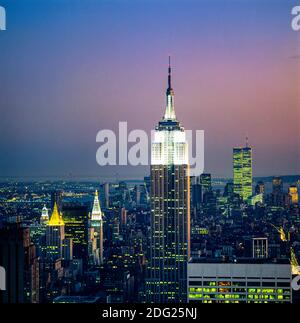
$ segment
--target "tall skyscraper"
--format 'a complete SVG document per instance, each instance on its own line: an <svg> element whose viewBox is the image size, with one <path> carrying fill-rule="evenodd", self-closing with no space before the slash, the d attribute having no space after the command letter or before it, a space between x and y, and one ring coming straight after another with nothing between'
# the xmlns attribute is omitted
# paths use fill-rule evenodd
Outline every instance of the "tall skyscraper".
<svg viewBox="0 0 300 323"><path fill-rule="evenodd" d="M171 68L169 63L168 76L168 87L166 93L166 108L164 116L155 129L151 153L151 188L150 192L151 198L151 235L150 258L149 266L148 270L149 274L147 282L147 302L185 302L187 294L187 264L190 254L190 183L187 140L184 129L176 118L174 107L174 92L171 86Z"/></svg>
<svg viewBox="0 0 300 323"><path fill-rule="evenodd" d="M265 186L264 182L260 181L259 181L255 187L255 194L263 194L264 196L265 192Z"/></svg>
<svg viewBox="0 0 300 323"><path fill-rule="evenodd" d="M47 225L46 234L47 256L48 259L54 261L57 259L62 258L63 254L63 241L65 238L65 224L61 215L58 210L56 202L54 202L54 205L52 214L50 219Z"/></svg>
<svg viewBox="0 0 300 323"><path fill-rule="evenodd" d="M233 169L234 189L234 193L239 194L245 202L252 194L252 148L247 145L244 147L237 147L233 148Z"/></svg>
<svg viewBox="0 0 300 323"><path fill-rule="evenodd" d="M274 177L272 180L272 196L271 194L272 204L275 206L282 206L284 201L283 182L282 178L280 177Z"/></svg>
<svg viewBox="0 0 300 323"><path fill-rule="evenodd" d="M72 239L73 247L73 259L82 260L83 267L86 268L88 264L88 243L89 225L89 221L88 217L89 213L89 207L86 205L80 205L70 202L72 203L64 203L62 209L63 217L65 225L65 235L66 239Z"/></svg>
<svg viewBox="0 0 300 323"><path fill-rule="evenodd" d="M39 298L39 259L36 253L36 248L30 238L29 228L24 228L18 223L9 223L0 229L0 266L4 267L6 271L6 290L0 292L0 303L38 303L40 299Z"/></svg>
<svg viewBox="0 0 300 323"><path fill-rule="evenodd" d="M103 217L98 196L98 192L96 189L94 200L92 211L90 216L89 231L89 263L95 265L103 265Z"/></svg>

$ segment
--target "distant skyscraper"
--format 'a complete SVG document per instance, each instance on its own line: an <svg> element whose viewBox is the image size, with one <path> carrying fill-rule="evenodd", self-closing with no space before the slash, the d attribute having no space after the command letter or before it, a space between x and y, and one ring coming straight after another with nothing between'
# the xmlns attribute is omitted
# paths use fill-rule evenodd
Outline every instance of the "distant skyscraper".
<svg viewBox="0 0 300 323"><path fill-rule="evenodd" d="M72 203L64 203L62 210L65 227L65 237L72 240L73 246L73 259L82 259L82 263L84 268L86 268L88 263L88 247L89 221L88 217L89 213L89 208L85 205L80 205Z"/></svg>
<svg viewBox="0 0 300 323"><path fill-rule="evenodd" d="M47 224L49 220L48 210L45 205L42 210L41 218L40 219L40 223L44 225L46 225Z"/></svg>
<svg viewBox="0 0 300 323"><path fill-rule="evenodd" d="M234 193L239 194L245 202L252 194L252 148L247 146L245 147L237 147L233 148L233 169L234 189Z"/></svg>
<svg viewBox="0 0 300 323"><path fill-rule="evenodd" d="M114 243L118 242L120 239L120 222L118 218L115 218L113 223L112 234L112 239Z"/></svg>
<svg viewBox="0 0 300 323"><path fill-rule="evenodd" d="M252 257L255 258L268 258L268 238L264 237L254 238L252 240Z"/></svg>
<svg viewBox="0 0 300 323"><path fill-rule="evenodd" d="M200 183L202 188L202 192L203 194L207 192L211 191L212 185L211 178L211 174L207 173L204 173L200 175Z"/></svg>
<svg viewBox="0 0 300 323"><path fill-rule="evenodd" d="M149 270L149 277L147 281L147 302L186 302L187 280L187 262L190 256L190 186L188 152L187 142L184 129L176 118L174 107L174 92L171 86L171 68L169 65L168 84L166 95L167 100L165 114L155 130L154 139L152 143L151 162L151 238Z"/></svg>
<svg viewBox="0 0 300 323"><path fill-rule="evenodd" d="M224 190L224 196L228 197L232 197L234 193L234 184L231 182L227 182L229 183L226 183Z"/></svg>
<svg viewBox="0 0 300 323"><path fill-rule="evenodd" d="M289 188L289 196L292 204L298 204L299 201L298 190L296 185L291 185Z"/></svg>
<svg viewBox="0 0 300 323"><path fill-rule="evenodd" d="M89 254L90 264L99 265L103 265L103 216L98 196L98 192L96 189L94 200L92 211L90 216L89 229Z"/></svg>
<svg viewBox="0 0 300 323"><path fill-rule="evenodd" d="M123 227L127 225L127 210L125 208L121 208L120 211L120 218L122 227Z"/></svg>
<svg viewBox="0 0 300 323"><path fill-rule="evenodd" d="M58 210L56 202L54 202L54 205L52 214L50 219L47 225L46 236L47 253L47 257L48 259L53 261L59 258L63 258L63 241L65 238L65 224L61 215Z"/></svg>
<svg viewBox="0 0 300 323"><path fill-rule="evenodd" d="M265 186L264 182L260 181L259 181L256 186L255 189L255 194L263 194L264 196L265 192Z"/></svg>
<svg viewBox="0 0 300 323"><path fill-rule="evenodd" d="M272 196L272 204L276 206L282 206L284 202L283 182L283 181L281 177L274 177L272 181L272 193L271 198Z"/></svg>
<svg viewBox="0 0 300 323"><path fill-rule="evenodd" d="M109 193L110 187L108 182L104 184L104 188L105 202L105 207L108 208L109 208Z"/></svg>
<svg viewBox="0 0 300 323"><path fill-rule="evenodd" d="M274 177L272 181L273 194L282 194L283 192L283 181L281 177Z"/></svg>

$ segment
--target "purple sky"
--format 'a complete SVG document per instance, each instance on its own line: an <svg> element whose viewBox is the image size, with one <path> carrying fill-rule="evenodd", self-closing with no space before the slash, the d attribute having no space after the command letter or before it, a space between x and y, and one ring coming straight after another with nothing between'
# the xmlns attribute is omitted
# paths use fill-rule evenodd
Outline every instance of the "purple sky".
<svg viewBox="0 0 300 323"><path fill-rule="evenodd" d="M299 131L300 109L300 33L291 29L291 8L298 2L286 0L216 1L162 0L119 1L73 0L13 1L1 1L7 12L7 31L0 33L0 142L1 148L0 177L15 176L23 178L39 176L81 178L93 176L100 179L108 176L131 177L136 178L147 174L148 169L144 167L98 167L95 157L97 148L95 137L100 129L116 129L119 121L128 121L129 129L152 130L164 112L168 54L172 57L176 115L186 129L203 129L205 133L205 170L215 176L232 176L232 146L244 145L246 134L254 151L254 176L300 174L300 135Z"/></svg>

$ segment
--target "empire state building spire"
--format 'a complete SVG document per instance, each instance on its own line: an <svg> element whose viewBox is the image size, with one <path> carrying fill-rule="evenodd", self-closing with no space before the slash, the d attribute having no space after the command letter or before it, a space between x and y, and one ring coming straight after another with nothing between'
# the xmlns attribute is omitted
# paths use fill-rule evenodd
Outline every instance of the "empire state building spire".
<svg viewBox="0 0 300 323"><path fill-rule="evenodd" d="M168 87L166 93L166 98L167 100L166 105L166 109L164 117L165 120L176 120L176 118L174 106L174 91L171 86L171 68L170 55L169 58L168 77Z"/></svg>

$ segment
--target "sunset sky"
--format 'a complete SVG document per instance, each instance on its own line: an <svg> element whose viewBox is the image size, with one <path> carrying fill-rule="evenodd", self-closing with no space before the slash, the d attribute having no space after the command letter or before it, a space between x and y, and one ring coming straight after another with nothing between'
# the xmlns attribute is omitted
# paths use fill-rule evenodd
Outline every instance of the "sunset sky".
<svg viewBox="0 0 300 323"><path fill-rule="evenodd" d="M148 167L101 167L97 165L95 157L98 146L95 139L100 129L117 129L118 121L127 121L129 129L142 129L148 132L153 129L164 113L167 76L168 54L172 57L173 85L175 92L175 106L177 117L186 129L205 130L205 170L215 176L232 176L232 146L245 145L245 137L249 136L249 143L253 148L254 176L300 174L300 33L291 29L291 8L300 2L287 0L205 0L201 1L183 0L34 0L1 0L0 4L7 9L7 31L0 32L0 177L34 178L39 177L101 178L113 176L137 178L148 174Z"/></svg>

